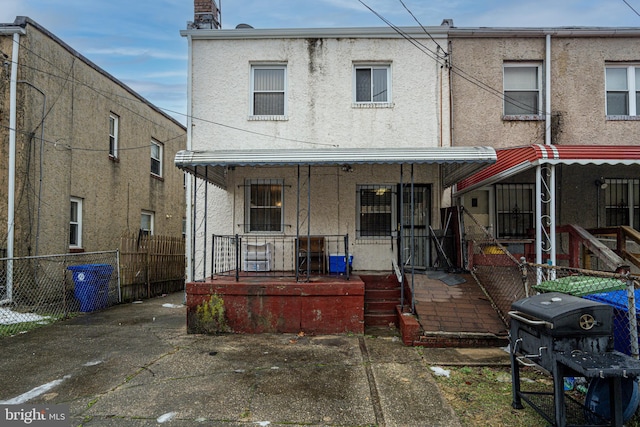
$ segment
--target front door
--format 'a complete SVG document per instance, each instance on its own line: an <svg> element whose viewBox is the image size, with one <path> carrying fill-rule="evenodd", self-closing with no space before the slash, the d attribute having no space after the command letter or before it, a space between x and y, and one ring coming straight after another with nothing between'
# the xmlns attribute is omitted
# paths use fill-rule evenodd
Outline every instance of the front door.
<svg viewBox="0 0 640 427"><path fill-rule="evenodd" d="M399 198L399 204L401 203L402 218L400 224L400 231L402 237L398 263L406 267L412 267L420 269L431 267L431 251L429 241L429 232L431 205L431 186L428 184L413 184L413 198L410 184L403 184L404 190L402 194L402 198Z"/></svg>

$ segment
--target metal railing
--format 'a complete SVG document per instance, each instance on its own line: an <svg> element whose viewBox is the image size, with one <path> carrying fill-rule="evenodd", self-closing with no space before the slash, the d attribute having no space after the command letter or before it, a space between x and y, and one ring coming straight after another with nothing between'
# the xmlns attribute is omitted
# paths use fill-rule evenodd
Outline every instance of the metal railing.
<svg viewBox="0 0 640 427"><path fill-rule="evenodd" d="M211 276L234 276L237 281L241 276L264 277L291 277L298 281L307 281L313 276L340 275L350 278L350 255L348 255L349 239L348 235L275 236L245 235L212 235Z"/></svg>

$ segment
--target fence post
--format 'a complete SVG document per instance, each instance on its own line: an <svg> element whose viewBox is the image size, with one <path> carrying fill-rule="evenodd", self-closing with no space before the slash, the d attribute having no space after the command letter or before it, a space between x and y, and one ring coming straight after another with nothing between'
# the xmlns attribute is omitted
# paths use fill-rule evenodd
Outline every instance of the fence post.
<svg viewBox="0 0 640 427"><path fill-rule="evenodd" d="M520 268L522 277L522 280L525 292L525 297L529 297L528 275L526 258L521 256L520 261Z"/></svg>
<svg viewBox="0 0 640 427"><path fill-rule="evenodd" d="M634 282L630 277L629 279L629 273L627 273L627 285L628 307L629 332L631 356L637 359L639 358L638 333L637 327L636 308Z"/></svg>
<svg viewBox="0 0 640 427"><path fill-rule="evenodd" d="M237 233L235 236L235 262L236 266L235 277L237 283L239 280L240 258L240 249L241 241Z"/></svg>

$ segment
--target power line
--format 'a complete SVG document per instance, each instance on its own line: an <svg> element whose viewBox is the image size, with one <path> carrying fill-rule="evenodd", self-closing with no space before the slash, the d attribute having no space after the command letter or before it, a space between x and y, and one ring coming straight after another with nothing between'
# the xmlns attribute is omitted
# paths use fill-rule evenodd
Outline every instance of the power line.
<svg viewBox="0 0 640 427"><path fill-rule="evenodd" d="M508 96L501 90L496 89L467 73L460 68L454 65L450 59L448 60L429 50L432 54L436 55L436 58L428 54L426 54L442 66L446 66L450 68L452 72L470 83L491 94L498 97L508 104L526 109L530 109L531 105L526 104ZM417 47L416 43L423 47L423 45L416 41L414 37L406 33L400 28L393 24L376 11L370 7L362 0L357 0L363 5L404 38ZM414 14L408 11L420 25L423 30L434 40L425 27L420 24ZM546 111L536 108L538 115L545 115ZM440 59L445 60L445 63L440 63ZM402 3L406 10L409 9ZM440 45L437 46L442 49Z"/></svg>
<svg viewBox="0 0 640 427"><path fill-rule="evenodd" d="M640 14L637 10L632 7L630 3L626 0L622 0L636 15L640 16Z"/></svg>

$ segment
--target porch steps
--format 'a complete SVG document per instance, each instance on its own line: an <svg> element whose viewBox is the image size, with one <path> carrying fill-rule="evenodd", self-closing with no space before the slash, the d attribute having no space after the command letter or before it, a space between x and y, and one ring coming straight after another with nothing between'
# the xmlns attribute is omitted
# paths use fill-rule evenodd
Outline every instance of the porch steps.
<svg viewBox="0 0 640 427"><path fill-rule="evenodd" d="M365 313L364 311L365 328L376 327L388 327L392 325L397 328L397 319L396 306L400 304L401 290L395 275L391 274L369 275L359 275L365 285L364 305Z"/></svg>

